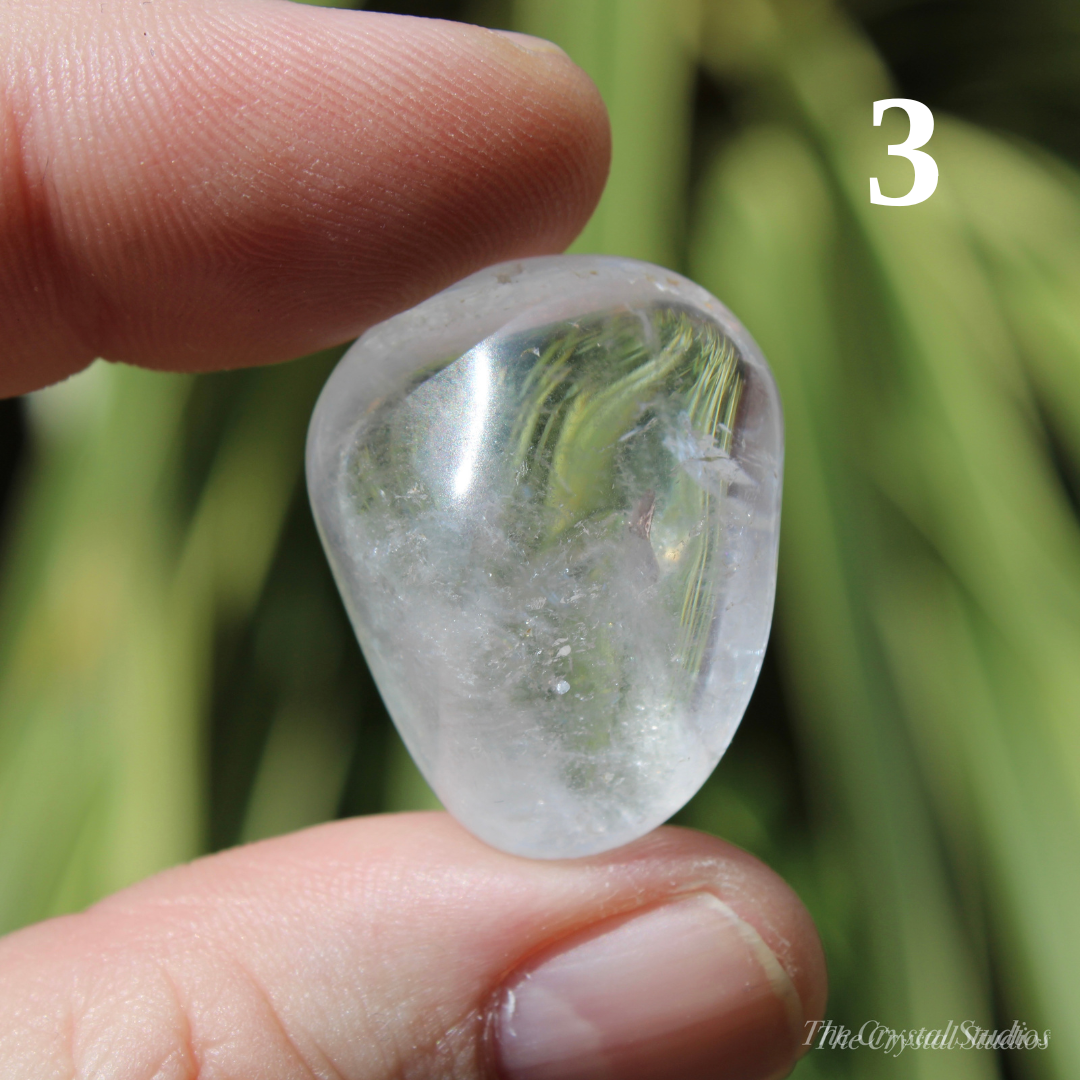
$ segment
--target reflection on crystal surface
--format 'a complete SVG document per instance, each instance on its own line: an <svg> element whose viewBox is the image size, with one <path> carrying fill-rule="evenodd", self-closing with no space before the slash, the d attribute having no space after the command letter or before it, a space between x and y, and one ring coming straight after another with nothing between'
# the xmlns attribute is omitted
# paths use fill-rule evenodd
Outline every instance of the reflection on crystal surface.
<svg viewBox="0 0 1080 1080"><path fill-rule="evenodd" d="M406 743L443 803L472 831L502 849L538 857L577 856L624 844L666 819L698 789L728 745L757 677L772 615L782 450L779 407L770 374L749 338L717 301L676 275L627 260L564 257L532 260L483 272L365 335L344 360L320 400L309 443L309 487L324 541L367 659Z"/></svg>

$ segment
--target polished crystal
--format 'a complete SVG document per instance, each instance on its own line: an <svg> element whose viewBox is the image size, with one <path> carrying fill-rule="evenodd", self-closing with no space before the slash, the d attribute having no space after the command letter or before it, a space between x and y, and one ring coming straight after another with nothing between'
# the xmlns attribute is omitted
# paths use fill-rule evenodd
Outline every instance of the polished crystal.
<svg viewBox="0 0 1080 1080"><path fill-rule="evenodd" d="M444 805L472 832L504 851L544 858L588 855L626 843L664 821L697 791L729 744L757 679L769 631L774 595L782 463L782 416L773 380L755 343L719 301L677 274L631 260L565 255L491 267L369 331L348 352L322 392L308 439L308 485L320 533L363 651L405 744Z"/></svg>

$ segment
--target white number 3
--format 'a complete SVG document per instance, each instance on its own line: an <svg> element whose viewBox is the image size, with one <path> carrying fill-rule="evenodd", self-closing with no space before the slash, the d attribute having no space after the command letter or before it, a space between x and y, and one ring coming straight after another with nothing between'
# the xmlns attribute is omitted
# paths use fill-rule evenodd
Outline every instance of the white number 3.
<svg viewBox="0 0 1080 1080"><path fill-rule="evenodd" d="M902 143L888 145L888 155L906 157L914 165L915 175L913 186L907 194L896 198L883 196L876 176L870 179L870 200L872 204L895 206L909 206L923 202L931 196L936 189L939 177L937 164L933 157L919 149L932 137L934 129L934 120L931 110L920 102L911 99L892 98L873 101L873 125L879 127L884 113L889 108L902 108L908 115L910 126L908 138Z"/></svg>

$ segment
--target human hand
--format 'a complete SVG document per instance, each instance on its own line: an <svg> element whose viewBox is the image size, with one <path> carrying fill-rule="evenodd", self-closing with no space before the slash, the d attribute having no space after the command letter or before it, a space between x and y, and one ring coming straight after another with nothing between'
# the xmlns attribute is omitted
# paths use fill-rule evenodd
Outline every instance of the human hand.
<svg viewBox="0 0 1080 1080"><path fill-rule="evenodd" d="M0 1076L17 1080L71 1077L117 1080L217 1080L224 1077L462 1080L500 1075L510 1080L573 1078L748 1080L785 1075L795 1060L805 1020L821 1017L826 989L822 956L808 914L783 882L755 859L717 839L669 827L613 853L574 861L531 861L502 854L472 838L443 813L354 818L229 851L153 877L79 914L39 924L0 940Z"/></svg>
<svg viewBox="0 0 1080 1080"><path fill-rule="evenodd" d="M588 80L556 50L535 51L476 27L298 7L275 0L95 0L89 3L0 0L0 58L6 71L0 104L0 393L18 393L75 372L97 354L164 369L197 370L279 360L342 340L486 263L563 248L587 218L603 184L608 146L604 110ZM821 952L810 918L786 885L756 860L714 838L669 828L604 857L533 863L485 848L443 815L400 815L341 822L198 861L126 890L87 912L31 927L0 941L0 1078L93 1076L121 1079L380 1077L764 1077L784 1074L797 1054L805 1021L821 1016L826 986Z"/></svg>

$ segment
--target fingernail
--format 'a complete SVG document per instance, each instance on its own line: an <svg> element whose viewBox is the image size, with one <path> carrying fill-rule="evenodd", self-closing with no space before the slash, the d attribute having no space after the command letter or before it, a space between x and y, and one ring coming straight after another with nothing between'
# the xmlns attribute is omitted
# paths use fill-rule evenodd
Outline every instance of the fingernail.
<svg viewBox="0 0 1080 1080"><path fill-rule="evenodd" d="M652 1078L707 1077L711 1080L752 1080L783 1076L795 1061L802 1025L802 1008L793 983L757 931L711 894L697 893L613 922L575 940L511 979L501 997L495 1027L496 1051L502 1074L509 1080L648 1080Z"/></svg>
<svg viewBox="0 0 1080 1080"><path fill-rule="evenodd" d="M518 32L498 29L497 33L519 47L529 52L555 54L563 56L567 55L564 50L554 43L545 39Z"/></svg>

